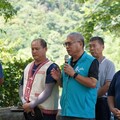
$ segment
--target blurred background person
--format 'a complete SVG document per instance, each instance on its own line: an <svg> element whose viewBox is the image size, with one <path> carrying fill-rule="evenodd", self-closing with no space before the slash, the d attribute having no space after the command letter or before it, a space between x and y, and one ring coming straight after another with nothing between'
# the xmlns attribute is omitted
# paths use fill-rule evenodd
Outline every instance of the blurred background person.
<svg viewBox="0 0 120 120"><path fill-rule="evenodd" d="M108 91L108 103L111 111L114 115L115 116L115 120L120 120L120 70L117 72L116 73L113 78Z"/></svg>
<svg viewBox="0 0 120 120"><path fill-rule="evenodd" d="M113 63L113 62L106 58L103 54L104 46L104 42L103 38L96 36L97 37L93 37L90 39L89 46L91 55L95 57L99 62L99 68L98 83L97 87L98 91L97 99L96 108L96 120L110 120L111 114L111 113L108 106L107 98L107 94L109 86L115 72L115 67Z"/></svg>

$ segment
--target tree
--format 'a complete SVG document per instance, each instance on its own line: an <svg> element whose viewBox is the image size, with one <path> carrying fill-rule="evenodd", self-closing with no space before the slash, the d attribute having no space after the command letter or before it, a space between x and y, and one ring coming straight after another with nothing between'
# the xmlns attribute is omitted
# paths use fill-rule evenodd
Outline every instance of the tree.
<svg viewBox="0 0 120 120"><path fill-rule="evenodd" d="M13 6L11 5L11 3L8 2L8 0L0 0L0 16L2 16L4 19L6 23L8 21L8 19L11 19L13 15L15 15L18 12L13 8ZM3 30L0 28L0 32L3 32ZM4 32L5 32L5 31Z"/></svg>
<svg viewBox="0 0 120 120"><path fill-rule="evenodd" d="M8 2L8 0L0 0L0 16L3 16L6 22L7 22L8 19L12 18L12 16L16 14L16 11L11 4L11 3Z"/></svg>
<svg viewBox="0 0 120 120"><path fill-rule="evenodd" d="M81 31L84 35L85 36L87 41L88 41L91 36L92 36L93 32L98 30L99 29L103 30L104 31L108 31L112 33L114 33L114 35L118 35L118 34L120 31L120 4L119 0L101 0L103 1L99 0L93 1L93 3L91 3L91 0L88 0L88 2L86 2L85 1L84 6L89 9L85 9L83 17L84 18L78 29L78 31ZM77 0L80 2L81 2L81 0ZM95 3L96 1L96 5ZM84 7L83 8L84 10ZM120 34L119 35L120 37Z"/></svg>

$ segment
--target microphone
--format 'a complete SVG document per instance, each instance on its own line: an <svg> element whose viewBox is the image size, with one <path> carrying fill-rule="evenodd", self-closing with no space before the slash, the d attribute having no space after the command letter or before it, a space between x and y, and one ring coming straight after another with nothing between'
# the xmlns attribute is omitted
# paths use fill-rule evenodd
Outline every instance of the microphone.
<svg viewBox="0 0 120 120"><path fill-rule="evenodd" d="M65 63L68 63L69 57L69 55L65 55L64 57Z"/></svg>

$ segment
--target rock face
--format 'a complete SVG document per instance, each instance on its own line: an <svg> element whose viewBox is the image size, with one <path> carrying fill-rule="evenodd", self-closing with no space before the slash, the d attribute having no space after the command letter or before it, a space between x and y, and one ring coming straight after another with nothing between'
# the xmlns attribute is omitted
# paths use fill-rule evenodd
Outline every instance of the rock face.
<svg viewBox="0 0 120 120"><path fill-rule="evenodd" d="M18 109L9 107L5 108L0 108L0 120L26 120L24 118L22 109Z"/></svg>

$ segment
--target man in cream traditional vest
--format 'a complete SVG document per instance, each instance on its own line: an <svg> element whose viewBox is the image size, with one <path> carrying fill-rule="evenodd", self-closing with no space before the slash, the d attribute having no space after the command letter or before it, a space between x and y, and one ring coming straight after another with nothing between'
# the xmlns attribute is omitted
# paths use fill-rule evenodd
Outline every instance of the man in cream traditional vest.
<svg viewBox="0 0 120 120"><path fill-rule="evenodd" d="M40 109L42 113L44 120L56 120L56 116L58 109L58 100L59 94L57 82L54 80L50 73L53 68L56 69L59 67L54 63L46 58L47 44L45 41L45 40L39 38L32 41L31 45L32 55L34 59L34 61L28 64L24 71L23 79L21 81L20 85L19 94L23 104L24 113L26 120L31 120L28 118L26 118L26 114L30 113L30 114L34 116L35 114L35 109L36 107ZM33 119L37 120L40 118L35 118Z"/></svg>

